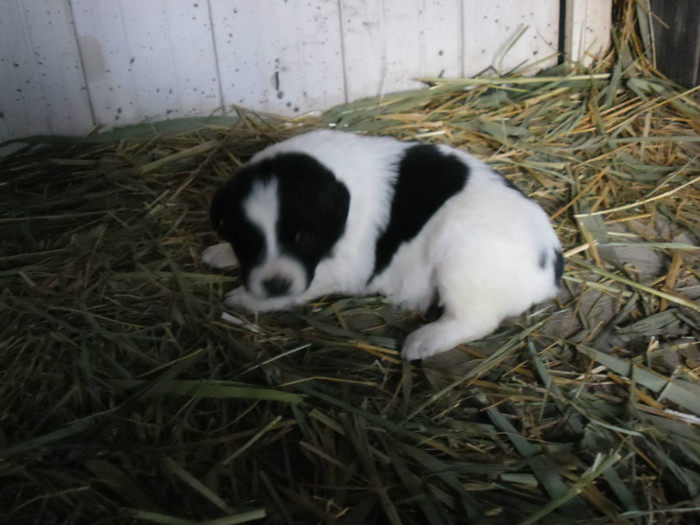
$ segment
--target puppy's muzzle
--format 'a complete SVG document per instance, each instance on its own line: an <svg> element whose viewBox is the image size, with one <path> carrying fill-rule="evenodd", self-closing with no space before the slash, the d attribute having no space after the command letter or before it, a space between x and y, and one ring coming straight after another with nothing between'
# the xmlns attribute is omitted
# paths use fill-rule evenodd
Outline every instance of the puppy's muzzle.
<svg viewBox="0 0 700 525"><path fill-rule="evenodd" d="M285 277L279 276L273 276L262 281L262 286L269 297L277 297L285 295L289 292L292 284L291 280Z"/></svg>

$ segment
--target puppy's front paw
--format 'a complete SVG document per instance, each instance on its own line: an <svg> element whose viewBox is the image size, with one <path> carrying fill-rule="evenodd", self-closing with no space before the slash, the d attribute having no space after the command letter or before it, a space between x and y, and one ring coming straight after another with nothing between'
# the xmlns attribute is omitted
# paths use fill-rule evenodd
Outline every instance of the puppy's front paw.
<svg viewBox="0 0 700 525"><path fill-rule="evenodd" d="M209 247L204 250L201 257L203 264L216 269L222 269L236 266L238 262L230 244L228 243L220 243Z"/></svg>
<svg viewBox="0 0 700 525"><path fill-rule="evenodd" d="M287 310L303 302L302 297L298 296L272 297L258 297L250 293L244 285L239 287L227 293L224 302L225 305L236 310L251 312L279 312L283 310Z"/></svg>
<svg viewBox="0 0 700 525"><path fill-rule="evenodd" d="M226 306L239 311L256 312L269 312L286 310L292 307L297 303L295 297L280 297L260 298L250 293L244 286L241 286L227 293L224 302Z"/></svg>
<svg viewBox="0 0 700 525"><path fill-rule="evenodd" d="M407 336L404 342L402 350L402 358L408 361L423 359L445 350L440 345L440 339L439 328L432 324L428 324L416 330Z"/></svg>
<svg viewBox="0 0 700 525"><path fill-rule="evenodd" d="M227 307L241 311L256 312L261 311L259 302L262 302L250 294L244 286L241 286L226 293L224 303Z"/></svg>

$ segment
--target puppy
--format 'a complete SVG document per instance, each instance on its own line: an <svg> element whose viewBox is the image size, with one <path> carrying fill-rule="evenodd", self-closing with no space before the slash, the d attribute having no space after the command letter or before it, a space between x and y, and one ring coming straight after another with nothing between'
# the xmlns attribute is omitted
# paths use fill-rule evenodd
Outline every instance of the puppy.
<svg viewBox="0 0 700 525"><path fill-rule="evenodd" d="M506 317L520 314L534 304L555 296L564 266L560 244L544 211L501 176L473 156L447 146L403 142L387 137L366 137L338 131L322 130L306 133L268 147L257 154L215 193L211 207L212 226L228 242L204 250L203 262L218 269L239 263L243 284L226 295L225 305L239 310L260 312L284 310L330 293L357 295L382 294L402 308L425 311L436 299L444 312L438 320L423 326L407 336L401 353L406 360L421 359L490 334Z"/></svg>

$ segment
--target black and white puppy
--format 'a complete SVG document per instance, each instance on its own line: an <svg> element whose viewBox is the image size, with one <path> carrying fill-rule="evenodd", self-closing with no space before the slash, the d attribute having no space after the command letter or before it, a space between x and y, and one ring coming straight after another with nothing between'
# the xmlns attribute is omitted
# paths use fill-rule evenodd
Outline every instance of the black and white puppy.
<svg viewBox="0 0 700 525"><path fill-rule="evenodd" d="M443 310L441 318L412 332L404 342L402 354L405 359L421 359L492 333L505 318L522 313L533 304L554 297L564 267L560 244L543 210L481 161L454 148L399 141L388 137L368 137L322 129L297 136L260 151L215 194L211 208L212 225L227 242L213 246L203 252L203 262L218 269L239 263L244 285L228 293L225 304L236 309L259 312L283 310L327 294L382 294L402 308L424 311L437 299Z"/></svg>

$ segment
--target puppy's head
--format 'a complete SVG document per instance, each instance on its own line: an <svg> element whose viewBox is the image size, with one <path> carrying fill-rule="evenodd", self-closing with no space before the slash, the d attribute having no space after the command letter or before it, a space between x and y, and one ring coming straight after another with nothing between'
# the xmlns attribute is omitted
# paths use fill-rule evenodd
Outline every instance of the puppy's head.
<svg viewBox="0 0 700 525"><path fill-rule="evenodd" d="M283 153L243 167L215 194L210 211L213 226L222 237L230 243L239 261L244 283L250 293L261 298L299 295L307 289L313 279L316 267L322 259L331 255L334 246L344 231L349 207L350 196L346 186L337 180L331 171L309 155L298 153Z"/></svg>

